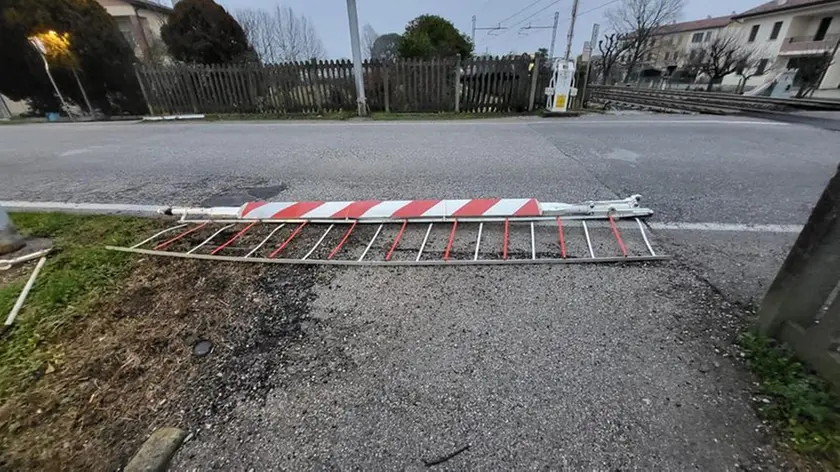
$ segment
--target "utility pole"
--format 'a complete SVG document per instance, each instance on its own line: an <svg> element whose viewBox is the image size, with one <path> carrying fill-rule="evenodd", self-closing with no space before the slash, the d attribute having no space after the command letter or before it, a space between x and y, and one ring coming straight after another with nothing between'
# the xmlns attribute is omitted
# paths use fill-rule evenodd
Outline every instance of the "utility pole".
<svg viewBox="0 0 840 472"><path fill-rule="evenodd" d="M475 33L477 30L482 31L492 31L505 30L509 27L502 27L500 23L496 26L490 27L476 27L476 15L472 15L472 28L471 37L475 45Z"/></svg>
<svg viewBox="0 0 840 472"><path fill-rule="evenodd" d="M365 116L367 112L366 100L364 86L362 66L361 46L359 33L357 12L356 5L356 0L347 0L347 7L349 22L351 44L355 81L357 96L357 111L359 116Z"/></svg>
<svg viewBox="0 0 840 472"><path fill-rule="evenodd" d="M586 104L587 95L589 87L589 81L592 65L592 59L594 55L594 50L599 32L599 24L595 23L592 29L591 39L589 45L589 56L586 61L586 70L584 75L583 84L579 88L582 90L580 104L581 108L584 108Z"/></svg>
<svg viewBox="0 0 840 472"><path fill-rule="evenodd" d="M579 0L574 0L573 2L570 23L567 38L567 43L564 56L564 60L567 62L570 60L572 43L574 34L574 30L576 19L579 2Z"/></svg>
<svg viewBox="0 0 840 472"><path fill-rule="evenodd" d="M528 26L520 28L520 32L533 29L552 29L552 36L548 58L552 58L554 55L555 44L556 40L556 36L559 19L559 12L555 12L554 17L554 21L552 26L533 26L529 24Z"/></svg>

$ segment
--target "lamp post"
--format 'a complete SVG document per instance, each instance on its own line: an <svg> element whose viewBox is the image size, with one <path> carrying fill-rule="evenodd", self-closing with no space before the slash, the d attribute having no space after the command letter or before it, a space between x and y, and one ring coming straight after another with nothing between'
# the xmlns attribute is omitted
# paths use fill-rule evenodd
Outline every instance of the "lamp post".
<svg viewBox="0 0 840 472"><path fill-rule="evenodd" d="M47 58L47 49L43 42L40 38L32 36L28 38L29 41L38 52L43 61L47 75L62 105L71 121L75 121L72 116L62 94L61 93L51 73Z"/></svg>

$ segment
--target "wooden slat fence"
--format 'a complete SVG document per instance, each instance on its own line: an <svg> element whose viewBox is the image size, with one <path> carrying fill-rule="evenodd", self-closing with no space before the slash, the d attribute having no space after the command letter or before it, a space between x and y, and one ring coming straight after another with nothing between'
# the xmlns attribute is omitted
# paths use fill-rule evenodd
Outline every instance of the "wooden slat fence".
<svg viewBox="0 0 840 472"><path fill-rule="evenodd" d="M137 73L152 114L233 113L251 114L320 113L356 110L356 96L352 62L345 60L333 61L312 61L265 65L261 64L138 66ZM536 83L535 108L542 108L544 101L543 92L551 72L543 66L533 70L531 57L523 56L499 58L484 57L459 60L455 58L425 60L365 61L363 65L364 84L369 110L392 112L432 112L455 111L457 101L461 112L486 113L523 112L529 110L532 88ZM537 81L532 81L533 73L539 74Z"/></svg>

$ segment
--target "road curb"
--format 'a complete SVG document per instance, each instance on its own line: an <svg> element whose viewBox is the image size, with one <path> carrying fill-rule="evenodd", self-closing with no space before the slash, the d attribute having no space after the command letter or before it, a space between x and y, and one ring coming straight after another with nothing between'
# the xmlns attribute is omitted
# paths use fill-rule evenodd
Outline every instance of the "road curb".
<svg viewBox="0 0 840 472"><path fill-rule="evenodd" d="M162 472L168 469L169 462L174 454L182 444L186 436L186 432L178 428L165 427L160 428L153 432L130 461L124 469L124 472Z"/></svg>

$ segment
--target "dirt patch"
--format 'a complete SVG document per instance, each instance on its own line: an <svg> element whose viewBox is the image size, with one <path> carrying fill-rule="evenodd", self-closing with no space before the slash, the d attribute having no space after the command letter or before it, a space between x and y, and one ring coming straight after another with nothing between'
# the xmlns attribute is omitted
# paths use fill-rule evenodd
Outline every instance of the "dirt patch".
<svg viewBox="0 0 840 472"><path fill-rule="evenodd" d="M323 268L173 260L154 258L138 260L134 271L117 296L108 297L93 313L88 313L52 348L52 361L44 365L25 387L0 404L0 470L113 470L125 464L148 433L160 426L176 426L192 429L217 420L240 401L263 398L273 387L272 374L286 349L305 340L304 324L316 322L307 317L316 279L326 276ZM214 350L203 358L192 354L193 345L200 340L211 340Z"/></svg>

